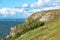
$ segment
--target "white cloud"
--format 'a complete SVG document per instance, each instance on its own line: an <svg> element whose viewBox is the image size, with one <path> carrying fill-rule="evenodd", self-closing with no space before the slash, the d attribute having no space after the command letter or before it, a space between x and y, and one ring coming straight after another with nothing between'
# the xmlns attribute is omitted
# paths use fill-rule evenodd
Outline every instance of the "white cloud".
<svg viewBox="0 0 60 40"><path fill-rule="evenodd" d="M33 8L36 8L42 6L44 3L50 1L48 0L38 0L38 1L30 5L32 6L29 7Z"/></svg>
<svg viewBox="0 0 60 40"><path fill-rule="evenodd" d="M0 8L0 13L4 15L9 14L7 12L7 8L2 8L1 10Z"/></svg>
<svg viewBox="0 0 60 40"><path fill-rule="evenodd" d="M19 13L23 13L24 9L20 8L22 9L18 8L20 9L16 8L1 8L0 10L0 14L1 14L5 17L8 15L14 16L13 15L17 14L17 11Z"/></svg>
<svg viewBox="0 0 60 40"><path fill-rule="evenodd" d="M29 5L26 3L25 2L22 6L24 9L24 7L28 7Z"/></svg>
<svg viewBox="0 0 60 40"><path fill-rule="evenodd" d="M49 7L56 6L60 6L60 0L38 0L38 1L30 5L31 8L38 8Z"/></svg>
<svg viewBox="0 0 60 40"><path fill-rule="evenodd" d="M22 13L24 11L23 7L22 9L16 9L16 12L18 12Z"/></svg>
<svg viewBox="0 0 60 40"><path fill-rule="evenodd" d="M59 9L60 9L60 6L55 6L57 7L47 7L42 9L42 11L48 10Z"/></svg>

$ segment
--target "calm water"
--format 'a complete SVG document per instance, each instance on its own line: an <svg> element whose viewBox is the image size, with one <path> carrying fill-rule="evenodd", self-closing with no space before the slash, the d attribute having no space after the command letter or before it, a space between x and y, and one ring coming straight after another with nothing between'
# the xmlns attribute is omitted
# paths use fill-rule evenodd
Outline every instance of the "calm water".
<svg viewBox="0 0 60 40"><path fill-rule="evenodd" d="M25 22L25 20L23 21L0 21L0 38L2 38L9 34L10 30L10 28L15 26L16 25L21 24Z"/></svg>

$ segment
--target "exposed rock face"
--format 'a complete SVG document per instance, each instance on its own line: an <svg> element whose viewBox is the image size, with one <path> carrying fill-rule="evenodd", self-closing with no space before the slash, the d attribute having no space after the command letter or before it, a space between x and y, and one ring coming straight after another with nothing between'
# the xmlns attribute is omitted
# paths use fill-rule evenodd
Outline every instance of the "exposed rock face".
<svg viewBox="0 0 60 40"><path fill-rule="evenodd" d="M36 20L38 18L43 15L38 13L36 14L33 16L32 15L32 19Z"/></svg>
<svg viewBox="0 0 60 40"><path fill-rule="evenodd" d="M41 23L42 22L46 22L53 19L53 16L51 14L53 13L49 12L47 13L43 16L40 18Z"/></svg>
<svg viewBox="0 0 60 40"><path fill-rule="evenodd" d="M16 33L16 29L15 31L16 27L15 25L15 27L11 27L10 37L11 35L13 38Z"/></svg>

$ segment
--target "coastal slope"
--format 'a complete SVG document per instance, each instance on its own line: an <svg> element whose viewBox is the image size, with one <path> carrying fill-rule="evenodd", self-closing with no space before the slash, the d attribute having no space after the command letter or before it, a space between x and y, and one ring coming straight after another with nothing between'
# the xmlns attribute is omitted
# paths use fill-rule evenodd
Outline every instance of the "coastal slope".
<svg viewBox="0 0 60 40"><path fill-rule="evenodd" d="M9 36L8 34L8 37L5 37L4 40L59 40L60 38L60 9L54 9L56 10L51 10L38 12L34 13L29 17L28 18L25 23L24 23L20 25L15 26L11 31Z"/></svg>

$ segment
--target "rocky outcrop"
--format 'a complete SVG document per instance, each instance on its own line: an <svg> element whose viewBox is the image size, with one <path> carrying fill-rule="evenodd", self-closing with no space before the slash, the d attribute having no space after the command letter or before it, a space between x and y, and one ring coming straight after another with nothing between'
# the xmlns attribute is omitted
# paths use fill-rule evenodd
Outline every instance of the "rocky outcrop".
<svg viewBox="0 0 60 40"><path fill-rule="evenodd" d="M15 25L15 27L11 27L11 29L10 36L14 37L16 33L16 29L15 31L16 27Z"/></svg>
<svg viewBox="0 0 60 40"><path fill-rule="evenodd" d="M41 23L42 22L46 22L51 20L55 17L51 15L53 14L50 12L49 12L47 13L43 16L40 18Z"/></svg>

